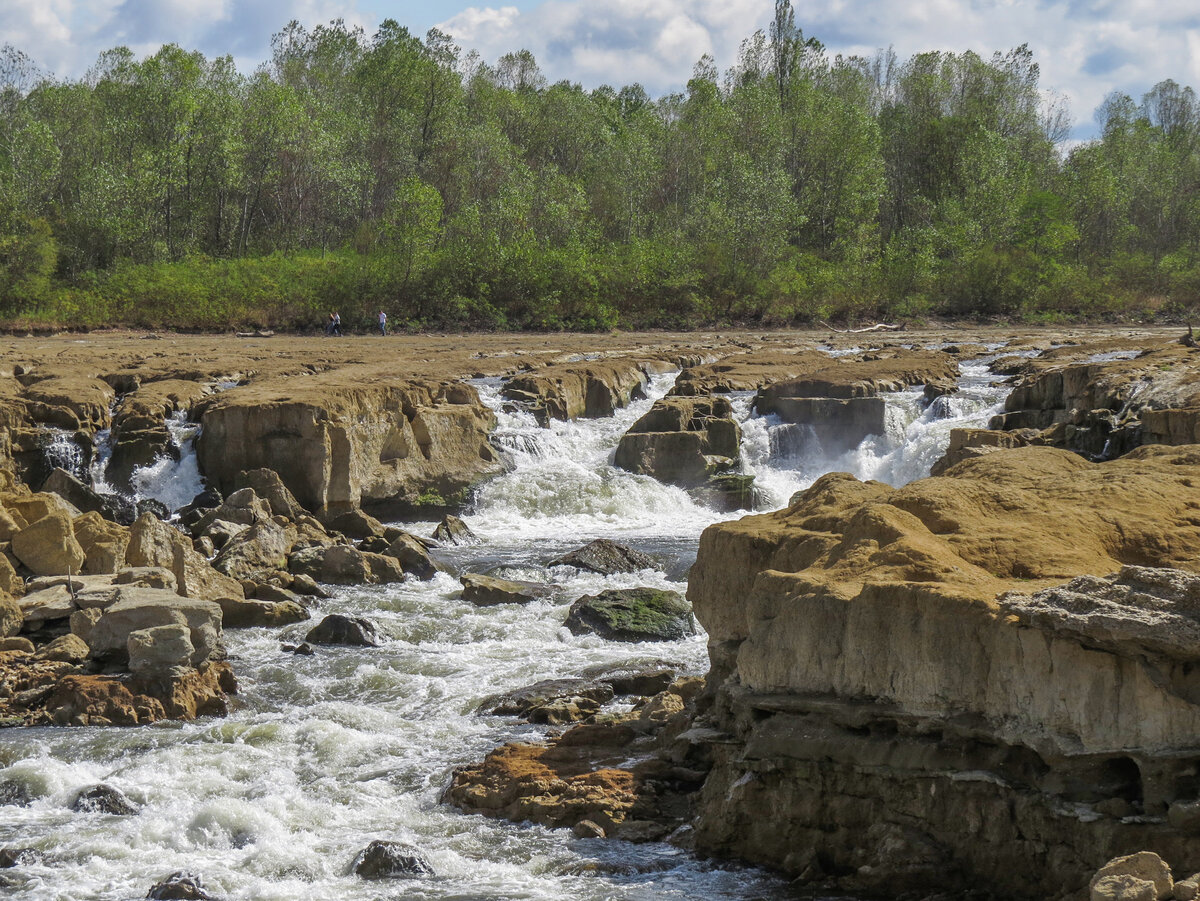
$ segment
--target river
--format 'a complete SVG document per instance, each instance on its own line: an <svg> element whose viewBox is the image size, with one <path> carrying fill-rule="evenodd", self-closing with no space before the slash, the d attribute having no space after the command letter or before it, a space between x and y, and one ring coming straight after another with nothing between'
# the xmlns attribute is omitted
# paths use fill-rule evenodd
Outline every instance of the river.
<svg viewBox="0 0 1200 901"><path fill-rule="evenodd" d="M694 503L682 490L614 469L609 462L620 435L673 383L670 375L653 378L647 397L608 419L536 426L530 414L502 411L498 382L477 382L481 395L498 413L497 445L507 470L478 490L465 519L481 541L439 554L452 568L554 583L558 591L551 601L479 609L458 599L461 584L448 574L427 582L336 589L317 614L340 611L372 619L388 639L381 648L319 648L311 658L282 653L281 641L299 641L311 622L286 628L228 631L224 637L242 688L228 718L136 728L12 729L0 731L0 783L18 783L34 798L28 806L0 805L0 847L35 847L44 855L39 863L9 870L8 897L22 901L133 901L175 869L198 873L214 896L251 901L374 901L378 899L715 899L812 899L769 872L702 861L667 844L640 845L574 837L570 832L467 816L438 802L452 769L511 739L537 739L545 729L473 713L484 696L546 678L574 675L589 665L668 660L698 674L708 669L704 636L669 644L629 645L570 635L561 625L571 600L606 588L650 585L683 591L702 528L724 516ZM732 398L744 430L744 469L756 475L765 508L776 508L822 473L838 469L899 484L924 475L946 446L951 427L983 426L1006 394L979 363L965 367L960 395L925 406L917 389L892 396L890 432L831 460L820 449L820 435L751 414L749 394ZM656 556L662 570L606 578L547 566L548 559L603 535ZM348 875L353 857L374 838L407 841L424 851L437 876L390 883L370 883ZM135 488L177 506L199 478L182 423L183 455L135 478ZM99 781L117 787L142 807L136 816L73 813L69 802L78 791ZM405 526L429 535L433 522Z"/></svg>

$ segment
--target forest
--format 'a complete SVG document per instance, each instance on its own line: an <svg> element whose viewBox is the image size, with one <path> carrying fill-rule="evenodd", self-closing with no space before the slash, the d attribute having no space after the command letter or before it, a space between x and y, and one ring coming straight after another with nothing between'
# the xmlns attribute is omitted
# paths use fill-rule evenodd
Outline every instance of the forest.
<svg viewBox="0 0 1200 901"><path fill-rule="evenodd" d="M272 57L251 74L240 73L229 56L210 59L172 44L141 60L124 47L106 51L80 80L55 80L15 46L0 47L0 319L12 326L317 329L332 309L351 327L366 328L381 307L403 329L607 329L962 318L1032 322L1182 320L1200 306L1200 104L1193 90L1168 79L1139 99L1113 92L1096 112L1098 138L1068 146L1069 113L1040 89L1038 66L1027 46L993 54L930 52L902 60L886 49L869 58L833 56L797 26L789 0L778 0L770 27L744 39L736 64L723 73L709 56L697 61L685 91L652 98L639 84L588 90L567 81L550 84L525 50L487 64L435 29L422 39L390 19L372 36L338 21L309 30L293 22L272 38Z"/></svg>

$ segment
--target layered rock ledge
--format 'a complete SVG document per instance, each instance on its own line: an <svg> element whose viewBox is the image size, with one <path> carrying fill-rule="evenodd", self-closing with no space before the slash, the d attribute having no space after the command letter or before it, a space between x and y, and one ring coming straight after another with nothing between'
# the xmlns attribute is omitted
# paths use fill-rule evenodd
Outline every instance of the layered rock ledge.
<svg viewBox="0 0 1200 901"><path fill-rule="evenodd" d="M859 891L960 890L983 884L1012 898L1075 897L1098 866L1115 855L1149 847L1179 867L1196 857L1197 833L1174 813L1196 803L1200 745L1200 694L1194 686L1198 600L1194 571L1200 544L1200 484L1194 478L1200 447L1143 447L1117 461L1096 465L1068 452L1043 447L1000 451L899 489L838 474L823 477L780 512L712 526L704 533L688 596L710 637L709 709L691 731L707 731L714 764L700 796L695 840L702 850L778 867L811 881ZM1101 584L1071 579L1117 574Z"/></svg>

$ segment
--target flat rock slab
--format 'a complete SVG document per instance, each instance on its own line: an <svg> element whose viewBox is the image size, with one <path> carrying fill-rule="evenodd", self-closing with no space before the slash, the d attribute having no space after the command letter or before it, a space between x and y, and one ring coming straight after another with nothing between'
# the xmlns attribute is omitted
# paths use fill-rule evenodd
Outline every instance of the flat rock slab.
<svg viewBox="0 0 1200 901"><path fill-rule="evenodd" d="M645 553L629 548L607 539L597 539L582 547L550 561L548 566L571 566L578 569L605 575L630 572L656 568L655 561Z"/></svg>
<svg viewBox="0 0 1200 901"><path fill-rule="evenodd" d="M459 577L463 585L462 599L477 606L488 606L509 603L526 603L551 596L555 592L551 586L535 582L508 580L480 574L467 573Z"/></svg>

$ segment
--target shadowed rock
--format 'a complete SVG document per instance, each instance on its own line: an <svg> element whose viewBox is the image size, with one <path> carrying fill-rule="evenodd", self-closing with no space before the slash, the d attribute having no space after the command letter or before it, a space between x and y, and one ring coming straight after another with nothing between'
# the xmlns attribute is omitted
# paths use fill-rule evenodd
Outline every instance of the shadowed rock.
<svg viewBox="0 0 1200 901"><path fill-rule="evenodd" d="M378 632L374 624L363 618L346 616L341 614L330 614L325 617L305 635L305 641L314 644L362 646L376 647L380 644Z"/></svg>
<svg viewBox="0 0 1200 901"><path fill-rule="evenodd" d="M690 606L684 598L676 592L649 588L607 590L595 596L585 596L573 603L564 625L575 635L592 633L608 640L637 642L675 640L695 634L696 629Z"/></svg>
<svg viewBox="0 0 1200 901"><path fill-rule="evenodd" d="M652 558L642 552L629 548L607 539L597 539L584 546L550 561L547 566L571 566L578 569L605 575L655 568L656 564Z"/></svg>
<svg viewBox="0 0 1200 901"><path fill-rule="evenodd" d="M355 858L351 868L353 873L364 879L375 880L398 878L411 878L434 875L434 870L418 849L410 845L390 841L374 840Z"/></svg>

